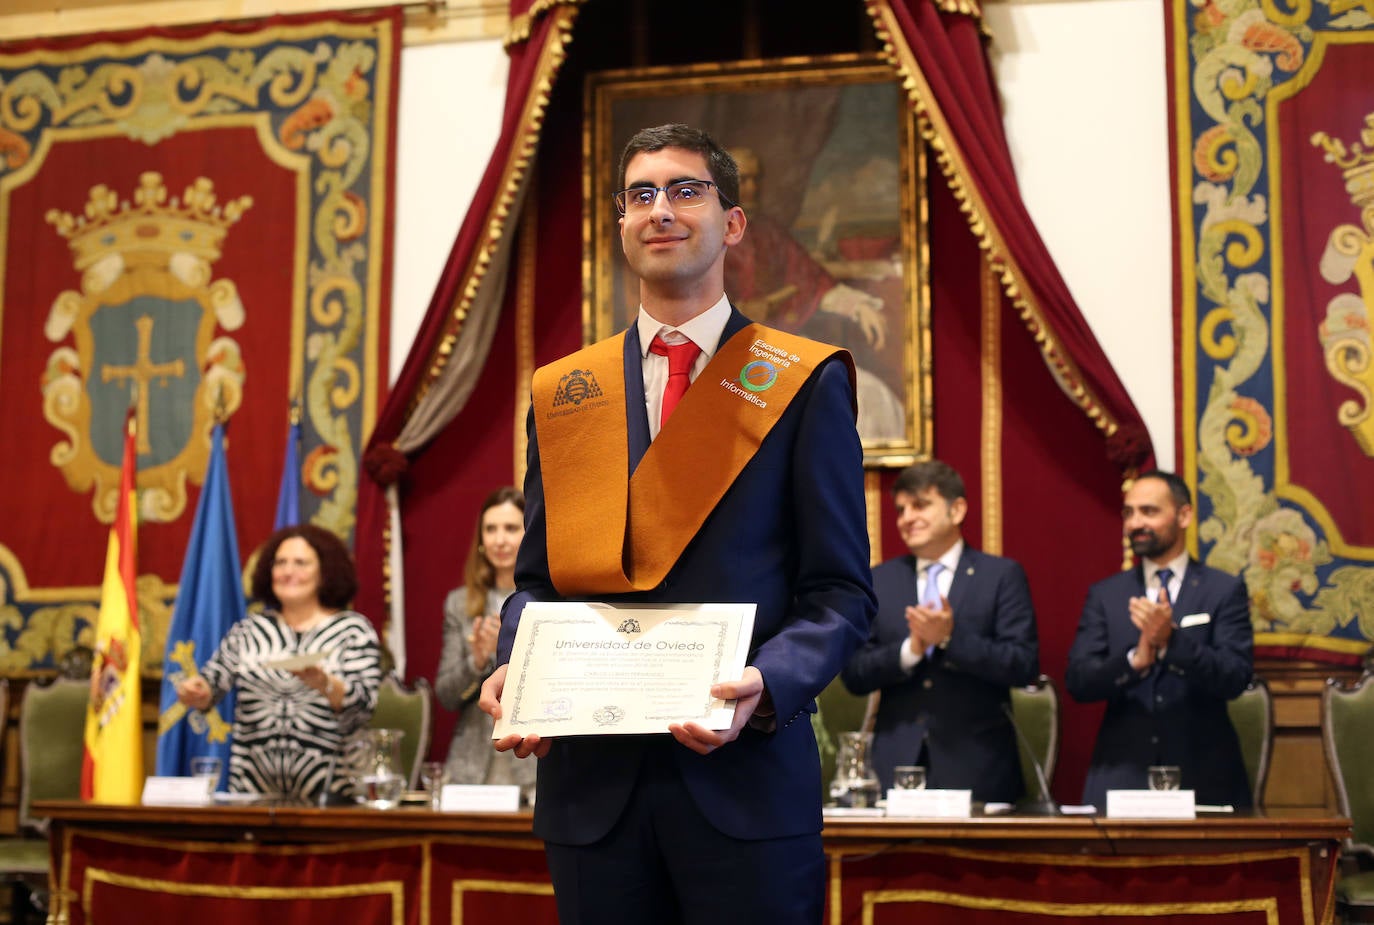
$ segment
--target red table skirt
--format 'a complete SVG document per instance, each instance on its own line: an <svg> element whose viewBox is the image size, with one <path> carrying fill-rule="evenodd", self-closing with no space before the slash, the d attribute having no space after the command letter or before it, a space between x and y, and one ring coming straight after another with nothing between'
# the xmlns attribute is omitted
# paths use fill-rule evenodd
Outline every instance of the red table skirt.
<svg viewBox="0 0 1374 925"><path fill-rule="evenodd" d="M556 923L557 917L541 844L533 839L435 835L310 845L266 845L251 841L225 843L99 834L74 828L65 831L58 849L55 902L64 903L71 925L174 922L184 925L241 925L245 922L301 923L338 922L402 925ZM1300 848L1168 856L1096 856L879 844L829 846L828 925L883 925L901 922L1019 925L1104 919L1116 925L1206 922L1222 925L1314 925L1308 853Z"/></svg>

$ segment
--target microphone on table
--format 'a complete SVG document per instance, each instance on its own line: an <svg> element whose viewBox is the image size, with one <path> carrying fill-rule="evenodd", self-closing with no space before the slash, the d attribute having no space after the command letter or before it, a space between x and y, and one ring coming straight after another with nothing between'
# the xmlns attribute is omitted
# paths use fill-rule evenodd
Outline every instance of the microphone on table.
<svg viewBox="0 0 1374 925"><path fill-rule="evenodd" d="M1009 721L1021 747L1029 758L1035 772L1037 785L1039 793L1037 798L1024 800L1016 805L1016 811L1021 814L1040 816L1054 816L1061 815L1060 807L1050 794L1045 772L1039 759L1017 722L1010 704L1003 701L1001 706Z"/></svg>

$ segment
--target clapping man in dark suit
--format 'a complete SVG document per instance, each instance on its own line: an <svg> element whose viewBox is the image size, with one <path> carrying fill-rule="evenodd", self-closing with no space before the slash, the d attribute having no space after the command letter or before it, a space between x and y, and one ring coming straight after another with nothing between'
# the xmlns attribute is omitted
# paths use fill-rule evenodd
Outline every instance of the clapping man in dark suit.
<svg viewBox="0 0 1374 925"><path fill-rule="evenodd" d="M1243 691L1252 676L1252 628L1244 581L1189 558L1185 532L1193 517L1189 487L1176 474L1156 471L1139 476L1124 495L1123 530L1138 560L1134 568L1109 577L1090 587L1069 657L1066 682L1071 695L1082 702L1107 701L1085 785L1083 800L1103 810L1108 789L1145 789L1150 765L1179 765L1184 788L1195 790L1197 802L1250 807L1252 800L1239 744L1225 704Z"/></svg>
<svg viewBox="0 0 1374 925"><path fill-rule="evenodd" d="M963 479L949 464L930 459L901 472L892 487L898 527L910 553L880 564L873 572L879 609L867 643L852 656L842 675L845 686L858 695L881 689L874 739L874 763L883 788L891 787L894 766L925 764L930 787L972 790L974 800L1014 802L1024 794L1016 734L1009 715L1010 687L1029 684L1038 676L1038 640L1034 613L1025 573L1016 561L982 552L965 544L960 527L968 512Z"/></svg>

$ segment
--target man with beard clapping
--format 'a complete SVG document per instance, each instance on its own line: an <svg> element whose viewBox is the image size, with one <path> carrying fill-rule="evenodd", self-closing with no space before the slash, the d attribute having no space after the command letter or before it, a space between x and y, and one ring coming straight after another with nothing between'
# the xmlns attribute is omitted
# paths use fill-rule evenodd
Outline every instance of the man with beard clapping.
<svg viewBox="0 0 1374 925"><path fill-rule="evenodd" d="M1253 635L1246 587L1240 578L1204 565L1188 556L1185 532L1193 517L1189 487L1176 474L1156 471L1139 476L1126 493L1122 511L1124 532L1138 561L1135 566L1090 587L1069 656L1066 677L1068 692L1080 702L1107 701L1107 709L1099 729L1082 799L1104 811L1107 790L1144 789L1150 765L1175 765L1181 769L1182 788L1194 790L1198 804L1229 804L1239 808L1253 805L1238 739L1227 712L1227 701L1241 694L1251 677Z"/></svg>

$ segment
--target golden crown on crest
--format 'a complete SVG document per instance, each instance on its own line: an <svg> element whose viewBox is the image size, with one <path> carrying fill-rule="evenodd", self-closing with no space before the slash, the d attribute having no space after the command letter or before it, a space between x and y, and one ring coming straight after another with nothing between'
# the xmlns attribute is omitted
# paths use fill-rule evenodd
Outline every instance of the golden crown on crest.
<svg viewBox="0 0 1374 925"><path fill-rule="evenodd" d="M1365 127L1360 135L1360 141L1352 143L1349 148L1339 139L1333 138L1325 132L1315 132L1310 140L1313 145L1318 145L1326 151L1325 160L1343 170L1348 194L1355 205L1363 210L1374 207L1374 112L1365 116Z"/></svg>
<svg viewBox="0 0 1374 925"><path fill-rule="evenodd" d="M221 204L217 201L212 180L200 176L189 184L180 198L170 198L161 173L150 171L141 174L131 201L119 201L117 194L103 183L92 187L83 214L76 215L53 208L44 217L70 243L76 269L82 271L114 252L122 255L126 265L166 265L176 254L185 254L211 264L221 256L221 245L228 229L237 223L254 202L247 194Z"/></svg>

